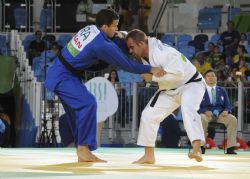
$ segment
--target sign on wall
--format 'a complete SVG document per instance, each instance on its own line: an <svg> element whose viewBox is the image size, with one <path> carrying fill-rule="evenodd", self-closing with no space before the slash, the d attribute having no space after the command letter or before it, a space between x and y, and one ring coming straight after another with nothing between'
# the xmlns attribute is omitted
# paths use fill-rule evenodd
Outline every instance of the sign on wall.
<svg viewBox="0 0 250 179"><path fill-rule="evenodd" d="M118 97L115 89L111 82L106 79L107 78L101 77L96 77L88 81L85 84L88 90L95 96L97 104L97 122L99 123L105 121L107 118L115 113L118 107Z"/></svg>

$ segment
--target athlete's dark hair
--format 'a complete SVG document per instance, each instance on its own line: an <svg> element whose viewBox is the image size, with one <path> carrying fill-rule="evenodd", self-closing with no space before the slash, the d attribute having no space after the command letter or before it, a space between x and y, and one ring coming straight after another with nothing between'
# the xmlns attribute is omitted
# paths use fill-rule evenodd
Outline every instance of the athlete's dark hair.
<svg viewBox="0 0 250 179"><path fill-rule="evenodd" d="M103 27L101 26L106 25L110 26L112 24L113 20L119 20L119 16L114 10L110 9L103 9L99 11L96 16L96 23L97 27Z"/></svg>

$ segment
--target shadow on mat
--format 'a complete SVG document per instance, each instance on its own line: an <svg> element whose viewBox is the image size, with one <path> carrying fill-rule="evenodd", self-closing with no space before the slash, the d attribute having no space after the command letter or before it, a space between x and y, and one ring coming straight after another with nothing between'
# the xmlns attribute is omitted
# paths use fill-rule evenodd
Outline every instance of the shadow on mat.
<svg viewBox="0 0 250 179"><path fill-rule="evenodd" d="M125 173L142 172L146 172L148 171L153 172L157 172L178 171L188 171L186 170L193 171L204 171L213 170L216 168L211 168L204 166L173 166L153 165L149 165L145 164L141 165L136 165L132 164L121 166L111 165L108 163L91 163L84 162L80 163L70 163L58 164L54 165L40 166L29 168L30 169L34 170L47 171L52 172L50 171L67 173L82 174L99 174L107 172L115 172L119 173L123 172Z"/></svg>

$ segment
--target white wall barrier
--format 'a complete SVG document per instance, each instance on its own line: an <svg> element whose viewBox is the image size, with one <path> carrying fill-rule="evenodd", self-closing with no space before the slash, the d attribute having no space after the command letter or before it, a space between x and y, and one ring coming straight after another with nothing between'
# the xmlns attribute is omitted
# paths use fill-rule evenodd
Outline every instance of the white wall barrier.
<svg viewBox="0 0 250 179"><path fill-rule="evenodd" d="M33 119L34 117L36 127L40 128L41 114L42 90L43 85L42 84L42 83L37 81L35 75L34 77L34 73L29 65L29 61L26 56L26 52L24 50L20 36L16 30L12 30L10 34L10 43L11 55L15 56L17 57L17 61L16 76L19 82L21 87L22 93L26 99L30 107L30 109L32 113Z"/></svg>

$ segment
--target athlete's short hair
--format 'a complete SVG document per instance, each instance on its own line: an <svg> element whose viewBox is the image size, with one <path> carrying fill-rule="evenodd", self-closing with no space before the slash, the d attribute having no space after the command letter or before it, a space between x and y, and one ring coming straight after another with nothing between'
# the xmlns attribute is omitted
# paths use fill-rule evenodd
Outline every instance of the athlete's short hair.
<svg viewBox="0 0 250 179"><path fill-rule="evenodd" d="M135 30L132 30L127 34L126 39L127 41L130 37L132 39L136 42L138 42L142 41L147 42L147 35L142 31L138 29L133 29Z"/></svg>
<svg viewBox="0 0 250 179"><path fill-rule="evenodd" d="M115 20L119 20L119 15L114 10L110 9L103 9L99 11L96 16L96 26L99 27L103 27L101 26L106 25L110 26L113 22Z"/></svg>

